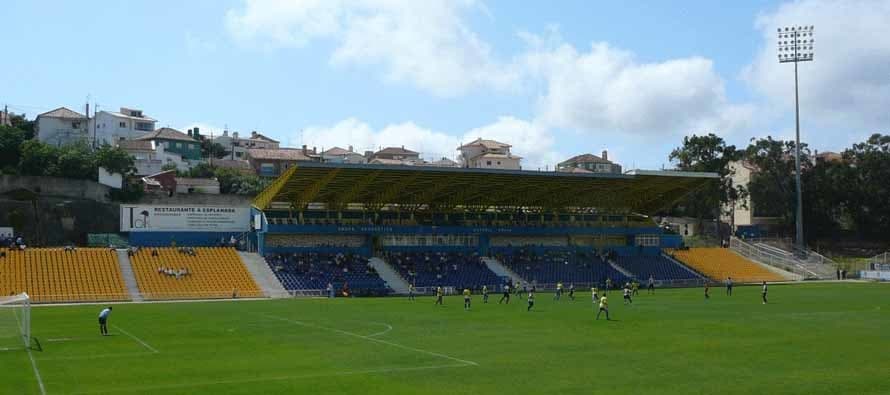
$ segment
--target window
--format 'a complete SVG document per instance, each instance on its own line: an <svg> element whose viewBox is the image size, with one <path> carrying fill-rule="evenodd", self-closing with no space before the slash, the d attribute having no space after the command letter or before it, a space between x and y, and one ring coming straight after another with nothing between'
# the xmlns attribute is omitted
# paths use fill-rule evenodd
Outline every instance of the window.
<svg viewBox="0 0 890 395"><path fill-rule="evenodd" d="M486 161L486 164L487 166L491 166L492 162L490 161Z"/></svg>
<svg viewBox="0 0 890 395"><path fill-rule="evenodd" d="M275 168L274 164L270 163L262 163L260 166L260 174L263 175L272 176L270 175L275 175Z"/></svg>
<svg viewBox="0 0 890 395"><path fill-rule="evenodd" d="M235 156L238 158L241 158L242 156L242 152L235 152Z"/></svg>
<svg viewBox="0 0 890 395"><path fill-rule="evenodd" d="M497 161L497 165L501 165L501 161Z"/></svg>
<svg viewBox="0 0 890 395"><path fill-rule="evenodd" d="M136 130L145 131L152 131L153 127L152 123L148 122L136 122L135 124L135 128Z"/></svg>
<svg viewBox="0 0 890 395"><path fill-rule="evenodd" d="M122 121L123 122L119 122L119 127L122 128L126 128L126 123Z"/></svg>
<svg viewBox="0 0 890 395"><path fill-rule="evenodd" d="M72 122L72 128L75 129L79 129L80 127L80 122L76 121L74 122Z"/></svg>

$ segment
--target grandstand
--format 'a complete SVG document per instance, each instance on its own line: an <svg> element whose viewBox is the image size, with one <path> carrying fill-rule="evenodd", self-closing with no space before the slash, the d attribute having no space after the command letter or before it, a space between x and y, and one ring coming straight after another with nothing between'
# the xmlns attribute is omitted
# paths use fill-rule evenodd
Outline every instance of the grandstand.
<svg viewBox="0 0 890 395"><path fill-rule="evenodd" d="M651 276L655 279L663 281L672 281L697 280L701 277L687 268L659 254L658 255L619 256L616 260L616 264L627 271L633 274L636 279L640 281L645 281Z"/></svg>
<svg viewBox="0 0 890 395"><path fill-rule="evenodd" d="M496 249L498 259L527 282L534 284L554 284L559 282L581 284L588 284L602 286L610 279L615 284L626 282L629 278L614 268L601 258L592 252L583 250L577 251L564 249L532 248L513 249Z"/></svg>
<svg viewBox="0 0 890 395"><path fill-rule="evenodd" d="M86 302L128 300L129 295L125 288L116 253L104 248L82 248L70 251L60 248L29 248L22 251L16 249L2 250L6 257L0 257L0 295L18 294L24 292L28 293L34 302Z"/></svg>
<svg viewBox="0 0 890 395"><path fill-rule="evenodd" d="M730 277L736 282L740 283L749 282L774 281L783 281L787 280L784 276L780 275L725 248L690 248L686 249L668 250L668 254L713 280L723 281Z"/></svg>
<svg viewBox="0 0 890 395"><path fill-rule="evenodd" d="M348 290L349 294L368 295L386 295L389 291L386 284L369 264L367 257L350 253L338 253L309 252L299 253L267 254L266 261L284 287L288 291L307 290L318 290L325 289L329 283L338 291Z"/></svg>
<svg viewBox="0 0 890 395"><path fill-rule="evenodd" d="M404 280L418 287L431 287L444 286L462 288L478 289L486 285L490 287L495 286L504 281L489 269L477 254L473 253L451 252L389 252L384 257L385 261L396 268Z"/></svg>
<svg viewBox="0 0 890 395"><path fill-rule="evenodd" d="M378 279L347 278L334 273L341 268L329 263L333 254L381 258L403 281L421 287L445 286L474 288L501 283L510 270L530 283L545 285L560 282L599 284L610 278L616 283L628 280L624 272L600 257L606 251L628 258L640 254L658 255L661 248L679 247L681 237L665 233L647 215L669 205L717 176L707 173L657 172L636 171L625 174L591 174L497 170L312 163L302 163L287 170L254 200L251 214L255 223L257 248L288 290L323 290L327 283L373 281ZM670 280L696 277L668 260L650 259L635 261L629 258L625 261L638 272ZM487 263L506 266L496 274L480 257L500 257ZM349 274L363 271L349 266ZM642 267L652 261L653 269Z"/></svg>
<svg viewBox="0 0 890 395"><path fill-rule="evenodd" d="M169 299L226 298L239 297L261 297L263 294L245 267L235 250L231 248L215 248L193 248L194 256L187 252L191 249L177 248L167 248L139 249L130 259L139 289L144 298L156 300ZM188 274L182 275L174 275L163 273L163 269L170 269L174 271L186 270ZM157 250L157 257L152 253Z"/></svg>

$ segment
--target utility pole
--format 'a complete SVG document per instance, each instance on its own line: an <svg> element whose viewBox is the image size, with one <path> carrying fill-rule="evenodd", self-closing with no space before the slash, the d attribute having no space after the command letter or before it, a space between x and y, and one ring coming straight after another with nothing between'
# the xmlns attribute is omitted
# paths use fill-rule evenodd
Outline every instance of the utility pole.
<svg viewBox="0 0 890 395"><path fill-rule="evenodd" d="M778 28L778 58L780 63L794 63L795 122L795 162L796 196L797 203L796 212L796 245L798 252L802 254L806 251L804 238L802 217L803 213L802 206L801 166L800 161L800 135L799 102L798 63L813 60L813 49L814 41L813 36L814 26L802 26Z"/></svg>

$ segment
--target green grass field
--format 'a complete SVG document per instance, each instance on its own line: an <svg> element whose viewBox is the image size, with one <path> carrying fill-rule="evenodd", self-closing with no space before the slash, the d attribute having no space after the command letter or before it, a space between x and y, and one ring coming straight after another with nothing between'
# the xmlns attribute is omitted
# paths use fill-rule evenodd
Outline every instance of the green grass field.
<svg viewBox="0 0 890 395"><path fill-rule="evenodd" d="M769 305L761 305L758 287L738 287L730 298L717 287L706 302L700 289L659 290L653 297L642 292L631 307L623 306L619 292L610 293L612 321L595 321L589 293L579 293L576 301L553 302L550 295L539 295L534 311L527 314L524 299L498 306L496 294L488 305L475 295L471 312L464 312L461 297L447 297L443 308L434 306L431 297L409 302L404 298L326 299L193 303L133 304L115 306L110 322L111 337L99 337L96 319L100 306L33 307L33 333L43 349L31 353L47 394L246 394L295 393L425 394L622 393L641 391L658 394L890 394L890 284L810 284L771 287ZM0 351L0 394L40 394L40 387L26 350Z"/></svg>

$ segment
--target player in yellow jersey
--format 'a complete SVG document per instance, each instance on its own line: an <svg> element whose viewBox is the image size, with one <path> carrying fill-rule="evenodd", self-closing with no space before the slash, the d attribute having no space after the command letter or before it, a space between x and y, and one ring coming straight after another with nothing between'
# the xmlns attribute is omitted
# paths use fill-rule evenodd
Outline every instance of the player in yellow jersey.
<svg viewBox="0 0 890 395"><path fill-rule="evenodd" d="M599 306L599 310L595 320L599 319L601 313L605 312L606 314L606 320L610 320L608 309L608 301L606 296L604 296L600 299Z"/></svg>
<svg viewBox="0 0 890 395"><path fill-rule="evenodd" d="M463 291L464 301L464 307L465 311L470 309L471 301L471 292L469 288L465 288Z"/></svg>
<svg viewBox="0 0 890 395"><path fill-rule="evenodd" d="M438 288L437 286L436 293L437 299L435 303L437 305L443 305L443 290L441 286L439 286Z"/></svg>
<svg viewBox="0 0 890 395"><path fill-rule="evenodd" d="M556 286L556 291L553 298L558 301L560 300L563 288L563 284L560 282L558 282Z"/></svg>

